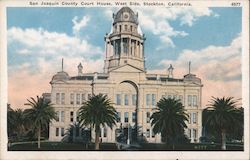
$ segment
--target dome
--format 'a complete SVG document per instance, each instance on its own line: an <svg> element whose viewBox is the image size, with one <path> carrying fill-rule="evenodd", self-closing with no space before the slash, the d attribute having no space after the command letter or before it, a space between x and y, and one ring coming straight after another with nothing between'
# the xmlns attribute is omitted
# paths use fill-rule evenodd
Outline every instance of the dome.
<svg viewBox="0 0 250 160"><path fill-rule="evenodd" d="M114 16L114 24L118 22L129 22L133 23L138 24L138 15L133 12L133 10L128 7L122 7Z"/></svg>
<svg viewBox="0 0 250 160"><path fill-rule="evenodd" d="M63 80L64 81L69 80L70 77L69 77L68 73L67 73L63 71L59 72L56 72L58 73L54 75L52 79L52 81L56 81Z"/></svg>
<svg viewBox="0 0 250 160"><path fill-rule="evenodd" d="M188 74L184 76L184 82L194 82L200 84L201 84L201 79L197 77L195 76L197 75L192 74Z"/></svg>

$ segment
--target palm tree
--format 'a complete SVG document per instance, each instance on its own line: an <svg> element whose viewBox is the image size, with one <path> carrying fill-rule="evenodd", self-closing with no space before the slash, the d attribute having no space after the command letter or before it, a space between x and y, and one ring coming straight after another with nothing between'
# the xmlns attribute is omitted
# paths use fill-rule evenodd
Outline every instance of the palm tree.
<svg viewBox="0 0 250 160"><path fill-rule="evenodd" d="M18 109L14 110L9 106L8 105L7 113L8 133L9 136L16 134L18 139L26 133L27 129L27 124L25 117L25 111L21 110L23 109Z"/></svg>
<svg viewBox="0 0 250 160"><path fill-rule="evenodd" d="M226 136L227 132L234 132L234 130L243 124L243 114L242 109L238 108L236 108L237 106L238 100L234 100L234 98L232 97L222 98L218 98L212 97L212 98L209 105L211 107L207 107L204 111L204 118L203 116L204 122L204 126L208 129L218 131L218 132L221 136L221 148L222 150L226 150Z"/></svg>
<svg viewBox="0 0 250 160"><path fill-rule="evenodd" d="M165 139L168 144L172 140L173 150L174 148L174 143L176 139L176 138L181 137L184 135L184 128L186 128L187 127L185 121L188 121L188 114L186 113L182 104L179 100L172 98L162 98L157 104L157 108L154 110L156 110L149 119L152 119L151 124L153 128L154 133L161 133L162 136L165 136L166 139Z"/></svg>
<svg viewBox="0 0 250 160"><path fill-rule="evenodd" d="M32 130L36 132L37 133L38 143L38 148L40 148L40 145L41 131L43 128L47 128L50 122L54 119L56 119L56 113L54 110L50 101L47 101L42 97L37 96L37 97L36 101L35 99L31 97L31 100L27 99L28 103L24 104L30 106L31 106L31 108L26 110L26 117L30 119L32 122Z"/></svg>
<svg viewBox="0 0 250 160"><path fill-rule="evenodd" d="M107 126L112 129L113 125L117 124L116 123L117 117L117 113L113 106L112 106L111 102L107 97L106 95L98 94L100 95L95 95L91 97L88 101L84 102L80 109L79 110L79 121L83 127L85 127L89 126L95 128L95 149L98 150L99 150L99 140L101 127Z"/></svg>

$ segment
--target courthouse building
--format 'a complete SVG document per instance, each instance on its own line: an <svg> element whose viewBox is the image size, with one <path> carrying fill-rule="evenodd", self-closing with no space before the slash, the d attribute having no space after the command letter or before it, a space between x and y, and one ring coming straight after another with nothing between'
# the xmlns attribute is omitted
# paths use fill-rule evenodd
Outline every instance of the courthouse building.
<svg viewBox="0 0 250 160"><path fill-rule="evenodd" d="M101 134L102 142L116 142L117 130L123 128L129 135L129 127L133 128L137 121L138 127L143 137L149 142L160 143L162 138L160 134L154 134L150 122L150 117L158 101L163 97L168 97L180 99L189 115L188 127L185 131L186 135L191 139L191 142L198 142L201 135L202 127L202 110L201 106L202 92L202 84L199 78L189 72L180 79L175 78L173 72L174 69L170 63L168 68L166 68L166 74L148 74L145 65L144 43L146 39L139 26L138 15L133 12L129 7L123 7L117 13L113 15L112 29L110 33L105 35L105 50L104 69L102 73L84 73L83 71L87 66L78 65L78 75L70 76L67 72L63 70L54 75L51 81L51 100L59 118L57 121L53 121L50 125L49 136L49 140L54 141L60 141L64 138L66 131L70 125L77 121L78 110L81 106L82 102L86 101L93 94L106 94L113 103L118 113L119 119L116 126L112 129L103 126ZM82 134L80 129L74 136L81 139ZM94 137L94 133L92 129L92 137Z"/></svg>

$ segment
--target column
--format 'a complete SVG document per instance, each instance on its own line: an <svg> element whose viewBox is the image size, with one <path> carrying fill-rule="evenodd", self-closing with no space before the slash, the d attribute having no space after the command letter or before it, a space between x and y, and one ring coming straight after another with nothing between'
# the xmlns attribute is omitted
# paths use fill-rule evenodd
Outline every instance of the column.
<svg viewBox="0 0 250 160"><path fill-rule="evenodd" d="M129 43L128 48L128 56L132 55L131 54L131 38L128 38Z"/></svg>
<svg viewBox="0 0 250 160"><path fill-rule="evenodd" d="M121 38L121 40L120 44L121 48L120 47L121 50L120 55L123 55L123 38Z"/></svg>

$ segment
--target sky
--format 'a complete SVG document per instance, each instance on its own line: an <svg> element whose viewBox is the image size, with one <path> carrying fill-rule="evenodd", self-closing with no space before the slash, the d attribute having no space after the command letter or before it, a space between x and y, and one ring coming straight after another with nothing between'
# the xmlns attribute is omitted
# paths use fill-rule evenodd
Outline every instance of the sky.
<svg viewBox="0 0 250 160"><path fill-rule="evenodd" d="M14 108L23 108L28 98L47 92L51 92L51 87L49 83L53 75L61 70L61 59L64 58L64 69L71 76L77 75L77 65L81 62L83 66L83 72L102 72L104 63L104 34L111 32L112 16L113 12L117 12L120 8L47 8L7 7L8 80L8 102ZM142 30L146 37L145 46L146 67L148 73L167 73L167 69L171 63L174 68L174 78L181 78L188 73L188 62L191 61L191 72L201 78L203 85L202 106L205 107L212 96L219 97L228 96L232 96L236 98L241 98L241 50L242 45L241 38L242 25L241 18L242 13L241 8L224 7L208 8L207 7L197 8L188 7L184 8L142 8L131 8L139 14L139 23Z"/></svg>

